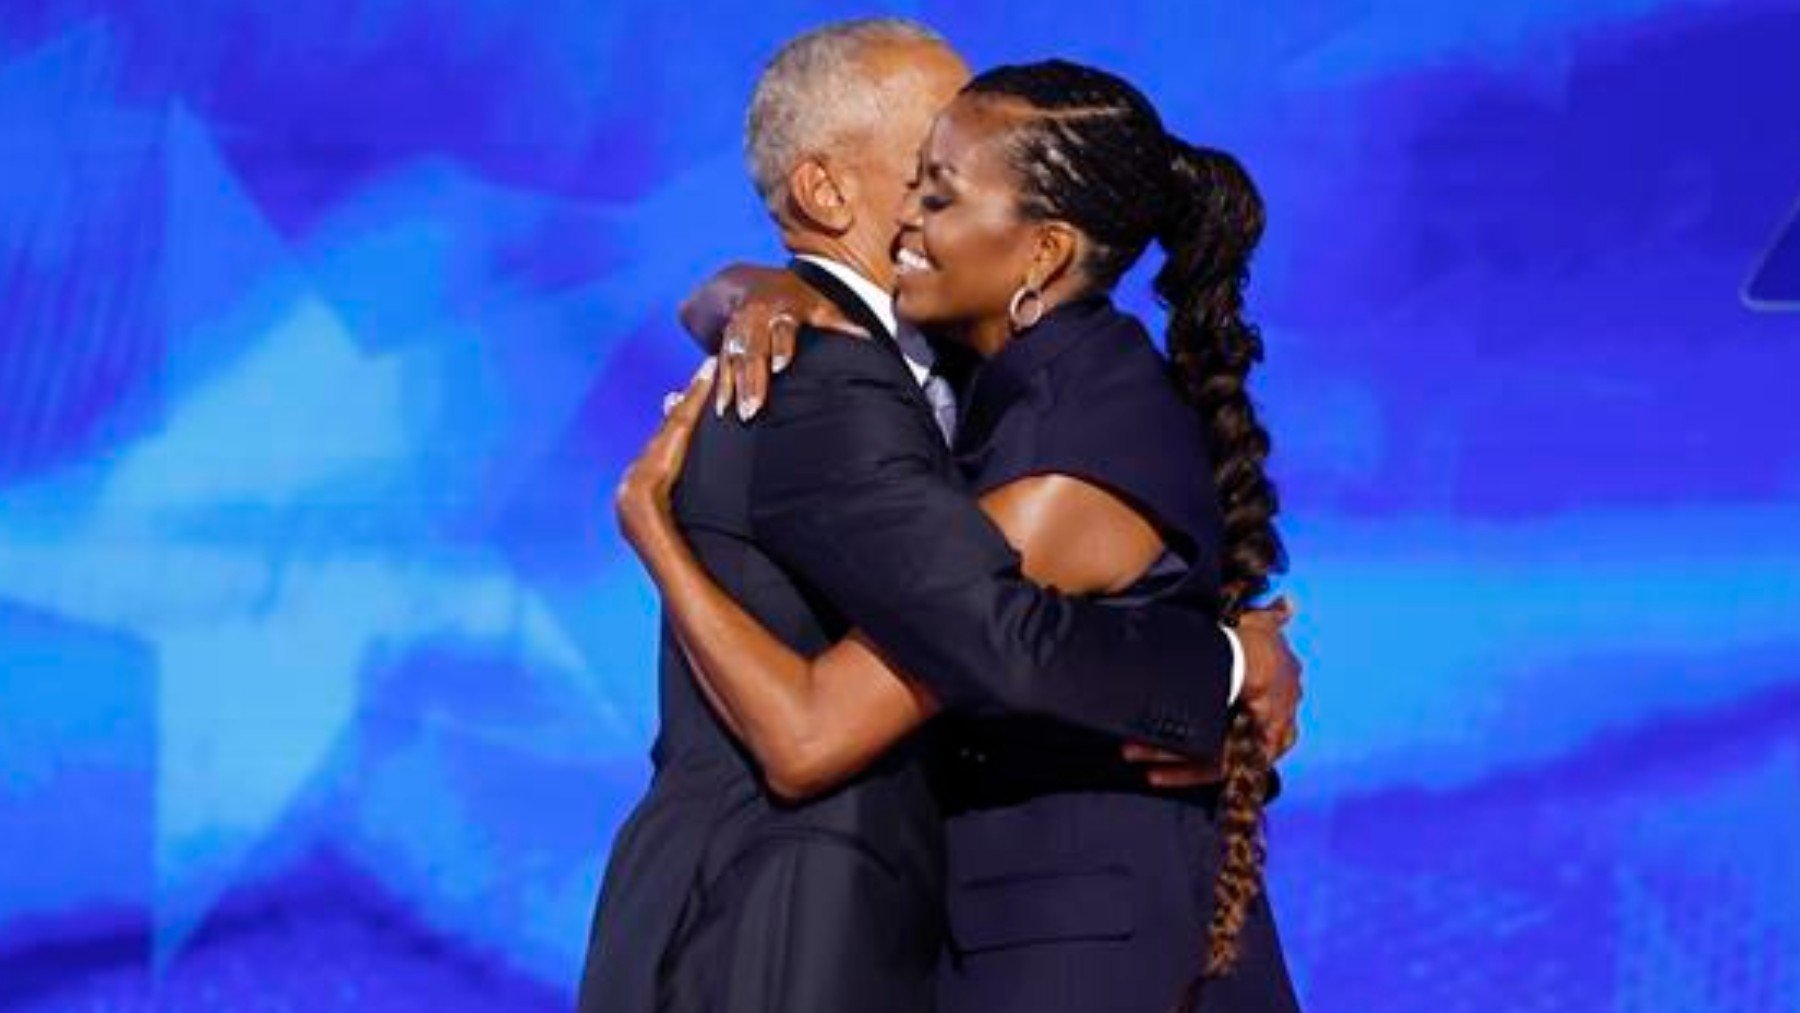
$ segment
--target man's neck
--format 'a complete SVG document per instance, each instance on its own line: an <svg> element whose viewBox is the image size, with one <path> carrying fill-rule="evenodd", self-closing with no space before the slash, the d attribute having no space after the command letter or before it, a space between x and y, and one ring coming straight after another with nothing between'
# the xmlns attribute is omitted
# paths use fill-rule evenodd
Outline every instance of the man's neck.
<svg viewBox="0 0 1800 1013"><path fill-rule="evenodd" d="M914 329L902 325L896 316L892 294L882 288L851 265L837 261L822 253L812 252L795 247L790 250L796 257L812 261L837 279L878 318L886 330L884 337L897 343L909 370L920 384L926 383L937 357L927 340Z"/></svg>
<svg viewBox="0 0 1800 1013"><path fill-rule="evenodd" d="M810 255L820 257L849 268L883 291L891 291L893 281L891 264L885 255L878 261L849 243L809 233L796 234L790 233L783 236L787 249L795 255Z"/></svg>
<svg viewBox="0 0 1800 1013"><path fill-rule="evenodd" d="M900 323L896 319L892 294L852 264L839 261L828 255L795 248L792 252L797 257L811 260L830 273L841 283L881 321L889 338L897 337Z"/></svg>

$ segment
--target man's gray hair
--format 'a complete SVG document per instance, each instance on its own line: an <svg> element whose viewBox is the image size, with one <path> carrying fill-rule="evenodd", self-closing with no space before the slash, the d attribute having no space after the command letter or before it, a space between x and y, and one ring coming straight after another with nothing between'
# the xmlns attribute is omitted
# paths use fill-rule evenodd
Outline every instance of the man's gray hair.
<svg viewBox="0 0 1800 1013"><path fill-rule="evenodd" d="M793 38L774 55L758 80L747 115L744 153L756 188L771 211L779 214L785 201L787 176L801 159L830 149L849 135L875 124L881 115L879 88L856 63L868 47L885 43L925 42L945 44L943 37L924 25L902 18L864 18L832 23Z"/></svg>

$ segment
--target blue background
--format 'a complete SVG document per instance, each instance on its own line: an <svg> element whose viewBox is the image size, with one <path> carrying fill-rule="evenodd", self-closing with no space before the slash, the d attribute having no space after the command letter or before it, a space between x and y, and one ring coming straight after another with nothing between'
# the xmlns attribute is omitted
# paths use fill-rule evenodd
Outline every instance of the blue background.
<svg viewBox="0 0 1800 1013"><path fill-rule="evenodd" d="M886 8L936 24L979 66L1060 53L1118 69L1150 91L1180 133L1238 151L1263 185L1272 215L1252 298L1271 347L1259 394L1273 429L1309 681L1305 736L1273 818L1273 888L1299 986L1313 1011L1800 1010L1800 319L1753 282L1800 197L1800 10L1788 3L1669 0L1431 4L1368 0L1268 4L1085 2L891 4L410 0L8 2L0 11L0 1009L562 1009L570 1000L608 838L644 782L652 714L654 600L610 523L610 486L695 356L671 322L674 303L715 263L776 254L739 158L741 112L759 65L783 38L828 18Z"/></svg>

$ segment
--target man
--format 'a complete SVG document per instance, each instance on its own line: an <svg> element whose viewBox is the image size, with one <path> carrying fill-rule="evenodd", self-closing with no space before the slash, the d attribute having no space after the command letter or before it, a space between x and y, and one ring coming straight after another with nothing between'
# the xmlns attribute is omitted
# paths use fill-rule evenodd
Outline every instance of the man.
<svg viewBox="0 0 1800 1013"><path fill-rule="evenodd" d="M968 77L966 67L934 34L902 21L863 21L832 26L790 42L762 76L751 111L747 146L753 174L795 259L791 270L826 296L870 340L821 342L807 329L780 391L754 425L712 416L696 432L673 507L694 550L719 583L790 647L811 655L856 627L949 707L1027 710L1195 757L1216 753L1237 668L1233 636L1196 613L1170 608L1115 609L1067 599L1023 580L1015 553L959 487L942 431L947 386L924 361L930 349L896 326L888 297L893 222L917 146L934 114ZM619 835L602 894L580 999L582 1010L912 1011L929 1009L940 942L942 855L934 805L913 745L897 747L852 782L801 806L776 800L700 695L681 649L665 628L661 673L662 721L653 786ZM1298 668L1272 624L1243 634L1245 700L1291 701Z"/></svg>

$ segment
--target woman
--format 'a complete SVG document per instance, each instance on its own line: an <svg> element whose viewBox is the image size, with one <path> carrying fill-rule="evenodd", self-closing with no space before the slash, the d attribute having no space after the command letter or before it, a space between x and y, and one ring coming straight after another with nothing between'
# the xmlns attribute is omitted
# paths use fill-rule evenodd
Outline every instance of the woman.
<svg viewBox="0 0 1800 1013"><path fill-rule="evenodd" d="M1170 138L1144 96L1110 73L1054 61L991 71L974 79L934 123L900 222L896 311L962 343L982 358L957 436L958 459L982 504L1021 554L1027 576L1065 591L1117 599L1197 597L1234 619L1283 564L1272 489L1261 468L1269 443L1243 388L1261 341L1239 315L1247 263L1262 228L1261 202L1235 160ZM959 718L939 766L949 842L951 956L940 978L944 1010L1164 1010L1178 1000L1218 1010L1276 1010L1296 1007L1261 884L1260 802L1270 761L1255 722L1240 714L1227 745L1224 786L1204 792L1154 792L1118 760L1119 743L1035 719ZM707 693L772 780L793 794L823 790L850 775L931 718L937 705L923 688L884 664L878 647L855 634L809 661L748 621L684 549L666 506L687 434L677 425L661 434L621 489L621 523L658 583ZM1136 320L1114 308L1107 294L1154 237L1170 254L1155 286L1170 311L1171 371ZM821 679L835 684L830 696L809 691Z"/></svg>

